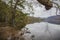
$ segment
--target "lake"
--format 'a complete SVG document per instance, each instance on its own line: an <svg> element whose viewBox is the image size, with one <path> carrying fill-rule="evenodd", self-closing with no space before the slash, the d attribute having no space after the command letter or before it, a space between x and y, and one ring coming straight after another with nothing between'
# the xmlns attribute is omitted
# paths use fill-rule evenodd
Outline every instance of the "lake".
<svg viewBox="0 0 60 40"><path fill-rule="evenodd" d="M36 40L60 40L60 35L59 37L60 33L60 25L52 24L45 22L41 22L39 23L35 23L26 25L27 28L30 28L28 29L31 33L32 34L27 34L25 35L26 39L27 40L33 40L33 39ZM32 35L36 36L32 39L31 38L30 36ZM47 28L48 26L48 30Z"/></svg>

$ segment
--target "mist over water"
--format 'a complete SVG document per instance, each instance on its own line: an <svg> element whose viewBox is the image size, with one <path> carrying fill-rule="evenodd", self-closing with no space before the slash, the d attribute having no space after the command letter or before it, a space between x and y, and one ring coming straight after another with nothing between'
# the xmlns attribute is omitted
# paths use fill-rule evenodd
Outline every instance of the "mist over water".
<svg viewBox="0 0 60 40"><path fill-rule="evenodd" d="M34 40L60 40L60 35L59 37L60 33L60 25L52 24L45 22L42 22L40 23L29 24L25 26L28 28L29 28L29 29L31 33L31 34L35 35ZM48 24L48 30L46 30L47 26ZM28 37L28 36L27 35L27 37ZM27 38L27 40L28 40L28 39ZM30 40L31 40L31 39L30 38Z"/></svg>

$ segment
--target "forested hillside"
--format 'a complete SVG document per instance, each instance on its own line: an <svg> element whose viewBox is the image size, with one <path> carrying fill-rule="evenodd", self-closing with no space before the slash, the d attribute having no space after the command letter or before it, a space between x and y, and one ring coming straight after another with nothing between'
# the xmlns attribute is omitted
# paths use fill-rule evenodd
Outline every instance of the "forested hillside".
<svg viewBox="0 0 60 40"><path fill-rule="evenodd" d="M28 24L35 23L41 22L45 19L38 17L36 17L28 16Z"/></svg>

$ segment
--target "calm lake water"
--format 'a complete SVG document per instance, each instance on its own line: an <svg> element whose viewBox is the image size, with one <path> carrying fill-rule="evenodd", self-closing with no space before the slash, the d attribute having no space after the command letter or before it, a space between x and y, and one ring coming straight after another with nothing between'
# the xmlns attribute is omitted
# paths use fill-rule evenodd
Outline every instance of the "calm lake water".
<svg viewBox="0 0 60 40"><path fill-rule="evenodd" d="M45 22L41 22L39 23L35 23L26 25L27 28L29 28L29 30L31 33L32 34L27 34L26 34L25 38L26 36L26 40L32 40L30 37L30 35L34 34L32 35L35 35L34 40L60 40L60 25L52 24ZM47 28L48 25L48 30L46 30Z"/></svg>

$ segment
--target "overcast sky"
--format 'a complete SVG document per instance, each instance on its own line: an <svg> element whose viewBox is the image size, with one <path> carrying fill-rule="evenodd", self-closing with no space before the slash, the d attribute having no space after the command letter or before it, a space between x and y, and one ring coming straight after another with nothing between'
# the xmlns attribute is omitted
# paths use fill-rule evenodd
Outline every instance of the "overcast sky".
<svg viewBox="0 0 60 40"><path fill-rule="evenodd" d="M56 8L51 8L50 10L46 11L43 5L42 5L35 0L28 0L29 4L31 2L33 6L33 9L34 15L32 16L36 17L40 17L45 18L51 16L56 15ZM26 9L24 11L28 12L28 7L26 5ZM53 1L55 2L59 4L60 4L60 2L58 1ZM7 1L9 0L5 0L3 1ZM41 8L41 6L42 6L42 7ZM58 12L59 14L59 11Z"/></svg>
<svg viewBox="0 0 60 40"><path fill-rule="evenodd" d="M56 8L51 8L50 10L46 11L43 5L42 7L35 5L34 6L34 2L37 3L36 1L33 2L33 4L34 8L33 6L34 10L34 16L36 17L40 17L45 18L51 16L56 15ZM60 4L60 2L58 1L53 1L55 2L59 4ZM32 0L30 0L30 1L31 1ZM58 12L59 14L59 11Z"/></svg>

